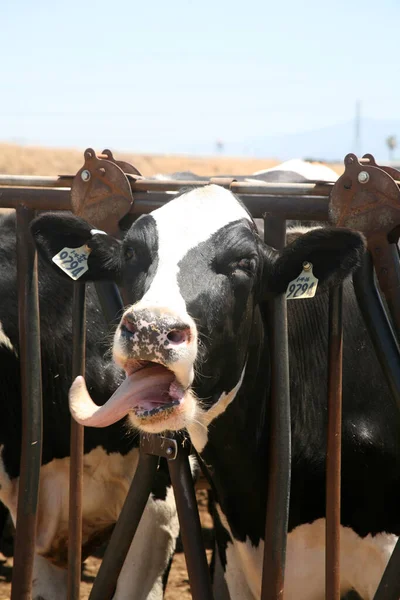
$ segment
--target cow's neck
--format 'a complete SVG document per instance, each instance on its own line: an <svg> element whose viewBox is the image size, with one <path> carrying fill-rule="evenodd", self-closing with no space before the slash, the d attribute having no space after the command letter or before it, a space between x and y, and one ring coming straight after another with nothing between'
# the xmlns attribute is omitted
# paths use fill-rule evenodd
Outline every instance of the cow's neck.
<svg viewBox="0 0 400 600"><path fill-rule="evenodd" d="M268 472L267 463L268 434L266 426L270 383L269 355L268 342L258 312L254 321L246 368L241 386L234 399L224 412L209 427L207 443L199 454L201 460L212 484L216 500L232 524L237 523L236 535L240 536L243 517L252 522L246 522L245 531L257 541L260 522L264 519L266 492L262 485ZM242 504L245 511L237 508Z"/></svg>

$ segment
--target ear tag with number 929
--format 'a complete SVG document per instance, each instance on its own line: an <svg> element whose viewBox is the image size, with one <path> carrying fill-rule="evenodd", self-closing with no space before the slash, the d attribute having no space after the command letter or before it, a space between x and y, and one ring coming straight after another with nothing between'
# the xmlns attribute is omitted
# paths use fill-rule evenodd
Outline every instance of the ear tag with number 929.
<svg viewBox="0 0 400 600"><path fill-rule="evenodd" d="M295 279L290 282L286 291L286 299L301 299L314 297L317 289L318 279L314 276L312 271L313 265L308 262L303 262L303 269L300 275Z"/></svg>
<svg viewBox="0 0 400 600"><path fill-rule="evenodd" d="M91 249L86 245L76 248L71 248L65 247L56 255L52 259L53 262L70 277L74 280L79 279L84 273L88 271L88 259Z"/></svg>

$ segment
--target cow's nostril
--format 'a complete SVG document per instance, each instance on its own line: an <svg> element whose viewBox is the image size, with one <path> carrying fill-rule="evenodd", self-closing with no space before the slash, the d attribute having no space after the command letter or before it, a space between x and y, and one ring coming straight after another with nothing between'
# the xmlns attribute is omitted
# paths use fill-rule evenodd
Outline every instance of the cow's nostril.
<svg viewBox="0 0 400 600"><path fill-rule="evenodd" d="M136 332L136 328L133 322L131 321L126 317L125 317L122 322L121 324L122 328L124 328L132 334Z"/></svg>
<svg viewBox="0 0 400 600"><path fill-rule="evenodd" d="M175 344L181 344L189 341L190 339L190 328L185 328L187 329L179 329L171 330L167 335L168 340L172 343Z"/></svg>

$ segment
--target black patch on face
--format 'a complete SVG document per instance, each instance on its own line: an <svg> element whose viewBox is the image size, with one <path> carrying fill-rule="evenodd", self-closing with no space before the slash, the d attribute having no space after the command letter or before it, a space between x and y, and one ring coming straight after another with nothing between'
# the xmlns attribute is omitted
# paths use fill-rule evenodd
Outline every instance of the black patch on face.
<svg viewBox="0 0 400 600"><path fill-rule="evenodd" d="M150 215L145 215L137 220L132 226L128 232L123 242L123 248L125 259L122 278L123 290L123 296L125 304L133 304L141 299L149 288L157 270L158 262L158 237L155 219Z"/></svg>
<svg viewBox="0 0 400 600"><path fill-rule="evenodd" d="M223 227L207 240L189 251L179 263L178 283L180 291L185 301L188 313L194 320L198 329L199 339L199 357L196 367L197 376L193 387L205 406L212 405L219 397L223 391L229 391L235 387L239 379L245 363L255 298L256 285L259 268L259 258L256 234L251 228L250 223L243 219Z"/></svg>

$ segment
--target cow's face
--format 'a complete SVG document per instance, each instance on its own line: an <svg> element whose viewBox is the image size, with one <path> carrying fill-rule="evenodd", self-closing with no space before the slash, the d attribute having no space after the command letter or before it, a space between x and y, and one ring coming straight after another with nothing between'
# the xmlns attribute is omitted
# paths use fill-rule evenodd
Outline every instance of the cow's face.
<svg viewBox="0 0 400 600"><path fill-rule="evenodd" d="M49 259L65 245L71 247L71 228L75 227L76 246L86 243L92 248L86 279L116 279L123 287L126 307L116 332L113 347L114 358L126 371L126 380L104 406L99 408L91 401L82 378L78 378L71 387L70 401L71 411L79 422L93 426L106 426L128 414L133 426L148 432L207 426L234 398L244 378L250 338L253 346L262 329L255 306L268 295L284 292L289 282L300 274L304 261L311 262L320 284L338 283L357 265L364 248L363 240L358 233L340 229L314 230L290 244L279 254L261 241L252 220L243 205L228 190L212 185L185 193L159 209L135 222L122 243L102 235L91 236L89 226L75 217L68 217L71 225L66 226L66 217L43 216L36 220L32 229L40 250ZM62 242L66 229L68 243Z"/></svg>
<svg viewBox="0 0 400 600"><path fill-rule="evenodd" d="M132 381L132 391L141 375L148 384L153 377L155 386L148 386L130 412L131 421L137 427L151 432L187 427L193 420L201 422L203 413L225 393L231 392L239 382L246 360L247 339L251 328L256 289L262 263L259 236L247 211L228 191L216 186L207 186L184 194L150 215L141 217L131 228L123 243L126 259L123 271L124 298L128 306L116 331L113 350L115 359L124 369Z"/></svg>

